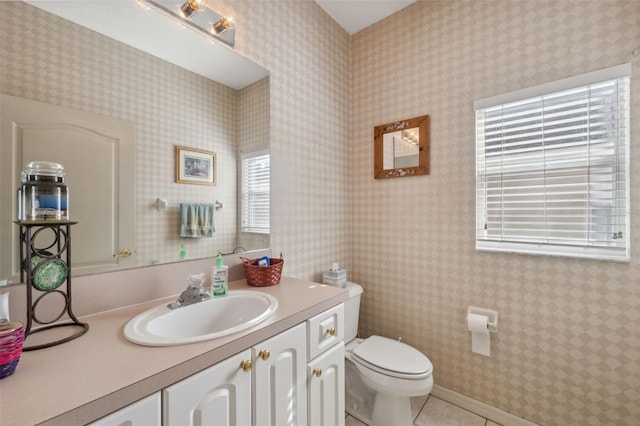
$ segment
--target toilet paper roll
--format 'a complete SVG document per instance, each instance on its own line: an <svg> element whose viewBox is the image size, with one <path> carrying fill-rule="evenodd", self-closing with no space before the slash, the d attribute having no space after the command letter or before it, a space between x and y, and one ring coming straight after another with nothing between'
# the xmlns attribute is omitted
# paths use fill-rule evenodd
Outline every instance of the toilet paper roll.
<svg viewBox="0 0 640 426"><path fill-rule="evenodd" d="M486 356L490 356L490 335L488 327L489 318L484 315L469 313L467 318L468 328L472 333L472 352Z"/></svg>

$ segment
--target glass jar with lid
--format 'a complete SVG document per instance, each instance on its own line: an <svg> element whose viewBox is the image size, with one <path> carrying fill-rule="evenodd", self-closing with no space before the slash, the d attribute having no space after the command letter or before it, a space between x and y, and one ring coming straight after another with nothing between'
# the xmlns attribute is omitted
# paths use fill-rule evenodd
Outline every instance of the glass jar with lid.
<svg viewBox="0 0 640 426"><path fill-rule="evenodd" d="M60 220L69 220L69 191L67 186L64 182L64 167L58 163L41 161L29 162L21 175L22 184L18 192L18 220L37 221Z"/></svg>

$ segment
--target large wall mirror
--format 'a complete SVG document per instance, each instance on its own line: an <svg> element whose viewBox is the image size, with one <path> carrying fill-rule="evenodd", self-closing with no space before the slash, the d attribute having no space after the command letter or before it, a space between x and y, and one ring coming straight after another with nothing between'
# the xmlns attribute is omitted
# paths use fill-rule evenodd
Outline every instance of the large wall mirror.
<svg viewBox="0 0 640 426"><path fill-rule="evenodd" d="M429 174L429 116L426 115L374 127L374 178L379 179L422 175Z"/></svg>
<svg viewBox="0 0 640 426"><path fill-rule="evenodd" d="M107 129L122 126L108 123L129 123L133 130L133 169L120 170L116 176L120 186L132 189L130 200L119 202L131 212L120 218L118 201L114 202L113 222L132 224L134 230L125 232L131 239L126 243L123 236L98 236L77 215L91 206L91 201L81 197L80 185L91 182L92 176L78 176L80 167L65 165L70 191L70 217L80 223L73 227L74 276L179 261L181 256L192 259L215 256L217 252L249 251L270 247L269 231L243 232L241 208L241 179L242 157L269 151L269 71L243 57L229 47L213 43L192 31L183 29L156 11L145 9L135 0L0 2L0 93L14 100L33 102L44 108L60 108L80 116L89 115ZM13 154L48 157L36 160L74 164L69 153L57 145L47 155L41 148L29 153L7 147L15 142L4 135L0 141L0 185L3 201L0 211L0 279L19 280L17 229L15 223L15 194L23 165L14 161ZM175 181L176 145L216 153L216 186L179 183ZM180 203L217 203L222 207L213 214L215 231L212 238L184 238L180 236ZM82 255L90 251L104 251L109 259L102 264L82 266ZM88 165L104 163L104 156L82 154L82 158ZM0 135L16 133L14 123L4 123ZM130 246L135 254L127 258L111 256ZM48 118L58 113L45 113Z"/></svg>

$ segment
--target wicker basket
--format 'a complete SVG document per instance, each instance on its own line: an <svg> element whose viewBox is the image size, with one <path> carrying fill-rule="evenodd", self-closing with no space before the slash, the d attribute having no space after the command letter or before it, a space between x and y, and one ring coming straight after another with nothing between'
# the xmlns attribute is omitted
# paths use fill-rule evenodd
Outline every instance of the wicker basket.
<svg viewBox="0 0 640 426"><path fill-rule="evenodd" d="M241 257L240 258L243 262L247 283L251 286L262 287L275 285L280 282L284 261L281 254L281 258L270 258L270 266L258 266L259 259L248 259Z"/></svg>
<svg viewBox="0 0 640 426"><path fill-rule="evenodd" d="M13 374L17 366L22 353L24 338L24 327L21 323L13 322L4 322L0 324L0 379L3 379Z"/></svg>

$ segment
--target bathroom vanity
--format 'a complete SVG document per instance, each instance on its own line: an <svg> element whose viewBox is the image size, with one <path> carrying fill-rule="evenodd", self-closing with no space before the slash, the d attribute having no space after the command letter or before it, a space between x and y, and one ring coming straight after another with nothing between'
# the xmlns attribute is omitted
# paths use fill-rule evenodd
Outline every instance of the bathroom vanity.
<svg viewBox="0 0 640 426"><path fill-rule="evenodd" d="M219 424L225 415L242 425L287 424L297 425L344 424L344 382L343 303L347 298L347 292L339 288L284 277L279 285L259 288L247 286L245 279L230 283L230 290L246 289L269 293L278 300L278 309L270 318L248 330L209 341L178 346L151 347L134 344L124 339L123 328L130 319L156 305L173 301L169 298L84 317L90 328L89 333L76 340L55 347L24 353L15 374L1 381L0 422L3 426L33 424L59 425L82 424L110 425L137 419L138 424L188 424L193 408L202 416L214 415ZM230 396L229 389L236 393Z"/></svg>

